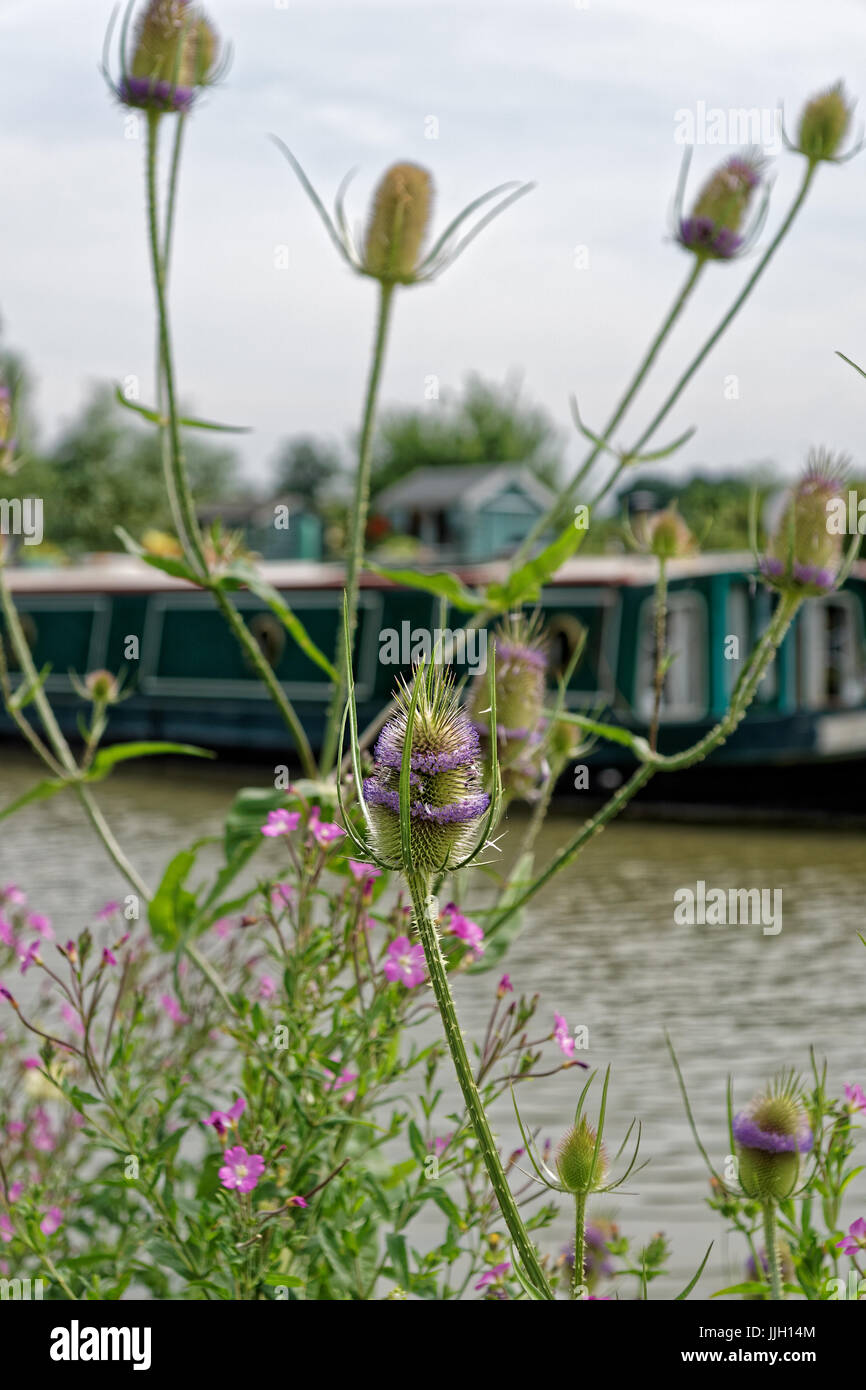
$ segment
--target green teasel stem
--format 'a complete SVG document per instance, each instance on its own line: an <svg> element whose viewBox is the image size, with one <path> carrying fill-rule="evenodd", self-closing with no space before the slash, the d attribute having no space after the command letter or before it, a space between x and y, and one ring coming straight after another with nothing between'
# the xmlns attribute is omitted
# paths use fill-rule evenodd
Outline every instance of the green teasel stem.
<svg viewBox="0 0 866 1390"><path fill-rule="evenodd" d="M23 678L32 694L33 701L54 754L99 838L113 862L137 893L147 901L151 896L143 880L126 857L98 806L90 789L79 780L80 770L55 716L49 700L42 686L3 571L0 565L0 598L8 639L17 659Z"/></svg>
<svg viewBox="0 0 866 1390"><path fill-rule="evenodd" d="M810 160L798 191L782 223L739 294L680 377L630 452L631 456L639 453L668 415L691 380L742 308L792 226L808 194L817 166ZM612 487L626 465L621 460L600 493L593 501L593 505Z"/></svg>
<svg viewBox="0 0 866 1390"><path fill-rule="evenodd" d="M406 873L413 909L446 1039L471 1124L479 1145L487 1173L502 1214L531 1283L545 1299L552 1300L553 1295L508 1183L472 1070L459 1024L435 921L436 915L430 880L416 874Z"/></svg>
<svg viewBox="0 0 866 1390"><path fill-rule="evenodd" d="M585 1287L584 1280L585 1258L585 1232L587 1192L580 1192L575 1194L575 1249L572 1285L572 1299L580 1298Z"/></svg>
<svg viewBox="0 0 866 1390"><path fill-rule="evenodd" d="M658 770L677 771L694 765L723 743L736 729L742 721L803 600L797 594L784 594L780 600L766 631L754 650L733 694L728 711L709 733L695 745L679 754L655 758L655 765Z"/></svg>
<svg viewBox="0 0 866 1390"><path fill-rule="evenodd" d="M650 749L655 753L657 746L662 696L665 678L665 653L667 622L667 575L665 558L659 558L659 569L656 587L654 614L655 644L655 664L653 702L653 709L648 738Z"/></svg>
<svg viewBox="0 0 866 1390"><path fill-rule="evenodd" d="M164 392L168 424L160 427L167 446L164 451L169 496L176 505L179 536L192 566L205 578L208 572L201 533L196 515L184 461L178 414L166 290L167 268L160 237L158 188L157 190L159 113L148 113L147 157L147 205L151 268L156 298L159 366L158 393ZM172 209L176 195L178 169L173 166L172 175L171 204Z"/></svg>
<svg viewBox="0 0 866 1390"><path fill-rule="evenodd" d="M752 653L735 691L728 712L703 739L682 753L668 756L655 755L651 761L644 762L595 816L589 819L575 836L522 894L491 919L488 932L498 930L558 873L570 864L585 847L628 803L656 772L680 770L694 765L723 743L741 722L802 601L798 595L785 595L781 599L768 627Z"/></svg>
<svg viewBox="0 0 866 1390"><path fill-rule="evenodd" d="M179 535L187 560L206 582L208 569L193 499L183 457L171 343L166 285L178 185L181 148L181 130L177 132L172 156L165 232L161 243L157 181L159 112L148 115L147 179L150 250L158 319L158 397L160 408L165 407L167 425L161 426L163 442L167 490ZM316 763L302 724L276 676L238 611L222 591L213 586L212 591L218 606L239 644L267 689L292 736L306 776L316 777Z"/></svg>
<svg viewBox="0 0 866 1390"><path fill-rule="evenodd" d="M353 644L357 625L360 572L364 563L365 538L369 501L373 438L380 383L385 361L386 349L395 285L381 282L378 314L373 351L367 385L359 447L345 584L348 607L349 637ZM321 771L323 775L329 772L335 762L340 723L347 689L346 659L342 634L338 634L334 663L339 674L329 712L321 754Z"/></svg>
<svg viewBox="0 0 866 1390"><path fill-rule="evenodd" d="M317 775L315 759L307 736L297 713L285 693L280 682L239 612L226 594L219 587L213 587L212 592L218 607L243 651L270 694L293 738L306 778L315 779Z"/></svg>
<svg viewBox="0 0 866 1390"><path fill-rule="evenodd" d="M777 1223L775 1205L772 1200L766 1200L763 1205L763 1224L767 1262L770 1286L770 1298L774 1301L783 1301L781 1262L778 1242Z"/></svg>
<svg viewBox="0 0 866 1390"><path fill-rule="evenodd" d="M704 259L696 258L670 310L652 341L626 390L600 434L601 439L608 441L612 432L620 423L641 388L660 350L685 308L706 264ZM569 483L546 515L537 522L519 548L514 561L515 569L528 557L531 547L552 521L556 513L574 501L577 489L587 475L602 451L601 445L595 444L583 461L575 478ZM593 505L603 497L604 491L594 499Z"/></svg>

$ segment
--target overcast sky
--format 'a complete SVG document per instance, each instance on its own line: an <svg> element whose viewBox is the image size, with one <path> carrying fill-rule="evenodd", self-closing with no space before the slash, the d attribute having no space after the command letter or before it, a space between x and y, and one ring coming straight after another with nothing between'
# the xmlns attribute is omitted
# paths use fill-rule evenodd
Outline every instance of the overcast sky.
<svg viewBox="0 0 866 1390"><path fill-rule="evenodd" d="M359 223L380 172L398 158L424 163L435 175L438 225L476 194L505 179L534 179L539 186L492 227L438 283L400 293L384 388L385 404L440 408L424 399L427 377L453 389L473 369L494 380L519 368L529 397L544 404L567 433L572 464L581 448L568 424L568 395L577 391L586 422L599 427L689 268L687 255L670 240L668 217L681 154L682 113L751 108L771 114L782 98L791 125L805 97L843 76L866 110L866 8L861 0L727 0L723 5L684 0L463 0L459 3L213 0L208 12L235 49L230 75L197 109L189 125L172 290L182 396L200 414L254 427L242 446L249 476L262 478L282 436L313 432L343 444L357 426L376 289L342 265L284 161L266 137L273 131L291 145L328 203L346 170L359 167L348 202ZM152 332L143 215L143 141L128 138L123 111L109 98L97 69L110 0L0 0L3 78L0 84L0 304L6 344L23 352L38 379L38 413L50 432L74 414L94 382L136 375L152 395ZM835 348L866 360L866 153L846 167L823 166L801 218L737 323L689 390L656 442L696 424L699 430L678 465L722 466L768 457L793 470L813 442L846 449L866 463L866 384L832 355ZM632 419L637 428L750 271L748 262L708 267L703 286ZM774 158L770 234L796 190L803 160L783 151ZM693 152L692 187L736 146L702 143ZM280 246L288 247L288 268L274 265Z"/></svg>

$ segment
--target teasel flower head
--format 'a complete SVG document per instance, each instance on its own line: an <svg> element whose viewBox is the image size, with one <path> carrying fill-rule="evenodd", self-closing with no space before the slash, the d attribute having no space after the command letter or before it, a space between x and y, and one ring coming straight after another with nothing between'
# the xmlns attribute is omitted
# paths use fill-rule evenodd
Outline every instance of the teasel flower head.
<svg viewBox="0 0 866 1390"><path fill-rule="evenodd" d="M373 773L362 782L362 796L368 827L370 857L381 866L427 876L457 867L475 856L482 844L476 842L486 813L491 809L491 797L482 789L480 737L459 705L452 678L436 664L415 669L411 682L401 682L396 693L397 711L384 727L375 746ZM408 744L408 789L400 795ZM404 816L408 825L408 843L404 836Z"/></svg>
<svg viewBox="0 0 866 1390"><path fill-rule="evenodd" d="M800 1098L797 1080L792 1073L777 1078L741 1112L733 1119L733 1135L737 1148L740 1182L747 1196L764 1202L785 1200L792 1195L798 1184L801 1154L809 1152L813 1146L813 1136Z"/></svg>
<svg viewBox="0 0 866 1390"><path fill-rule="evenodd" d="M226 69L228 52L221 52L218 38L207 16L188 0L149 0L138 17L130 53L128 42L128 32L135 0L126 11L120 42L121 75L116 83L109 76L107 59L103 66L106 77L122 104L155 114L188 112L202 89L215 83ZM110 42L110 29L105 46Z"/></svg>
<svg viewBox="0 0 866 1390"><path fill-rule="evenodd" d="M604 1146L598 1142L598 1137L584 1114L578 1124L567 1132L558 1145L555 1157L556 1168L563 1186L572 1193L587 1193L602 1186L608 1171L608 1161Z"/></svg>
<svg viewBox="0 0 866 1390"><path fill-rule="evenodd" d="M447 226L426 252L422 250L428 236L434 193L433 179L428 171L410 162L397 162L384 173L376 189L360 249L356 244L345 209L345 195L354 171L344 178L336 194L332 217L291 150L278 137L272 137L299 179L340 256L356 273L379 281L383 289L429 282L450 266L483 229L515 201L530 191L535 185L513 181L495 187L469 203Z"/></svg>
<svg viewBox="0 0 866 1390"><path fill-rule="evenodd" d="M828 502L838 495L846 480L849 462L846 456L835 456L824 450L811 451L805 473L791 490L786 504L759 564L763 578L771 587L805 597L826 594L844 582L856 549L857 537L848 560L843 554L843 538L828 527Z"/></svg>
<svg viewBox="0 0 866 1390"><path fill-rule="evenodd" d="M504 788L514 796L531 797L546 772L543 745L544 722L543 716L548 658L547 645L538 614L528 618L521 612L504 618L493 635L496 657L497 748ZM466 704L468 716L481 737L487 769L491 761L488 715L489 704L487 678L478 675L471 686Z"/></svg>
<svg viewBox="0 0 866 1390"><path fill-rule="evenodd" d="M803 109L800 119L796 150L801 153L813 164L823 161L840 162L839 150L849 129L853 112L853 103L849 102L843 85L840 81L809 100ZM846 159L858 151L856 149L841 158Z"/></svg>
<svg viewBox="0 0 866 1390"><path fill-rule="evenodd" d="M761 182L765 161L755 149L730 158L713 173L703 186L689 214L684 217L678 207L676 226L676 238L682 246L701 259L730 260L752 242L760 229L766 209L766 200L751 229L747 232L744 225L753 197Z"/></svg>
<svg viewBox="0 0 866 1390"><path fill-rule="evenodd" d="M99 704L112 704L116 702L120 694L118 680L110 671L101 669L87 673L84 682L84 687L88 695L93 702Z"/></svg>
<svg viewBox="0 0 866 1390"><path fill-rule="evenodd" d="M433 190L430 174L418 165L404 163L393 165L382 177L374 196L363 249L362 260L365 273L385 283L412 283L420 258L421 249L429 226Z"/></svg>
<svg viewBox="0 0 866 1390"><path fill-rule="evenodd" d="M668 560L682 558L691 554L697 549L697 543L693 534L677 510L676 503L671 503L668 507L646 518L637 529L639 539L648 551L661 560Z"/></svg>
<svg viewBox="0 0 866 1390"><path fill-rule="evenodd" d="M617 1157L623 1153L636 1127L637 1131L634 1150L625 1170L620 1178L612 1178L606 1150L602 1141L610 1076L609 1066L604 1079L597 1126L591 1123L584 1110L584 1102L597 1074L593 1071L582 1089L575 1112L574 1123L559 1143L554 1160L556 1172L546 1163L547 1151L538 1155L524 1126L515 1101L515 1111L526 1153L540 1182L550 1190L572 1194L615 1191L624 1184L632 1173L640 1171L645 1164L637 1165L641 1136L641 1124L633 1120L617 1153Z"/></svg>

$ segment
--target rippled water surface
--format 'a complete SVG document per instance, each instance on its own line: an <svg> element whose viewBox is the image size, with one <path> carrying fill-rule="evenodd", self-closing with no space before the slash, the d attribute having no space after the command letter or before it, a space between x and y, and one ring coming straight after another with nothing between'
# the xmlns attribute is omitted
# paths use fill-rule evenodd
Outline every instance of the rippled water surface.
<svg viewBox="0 0 866 1390"><path fill-rule="evenodd" d="M672 1273L683 1284L711 1238L717 1241L702 1292L739 1272L742 1251L725 1241L722 1224L702 1205L707 1178L688 1131L662 1032L667 1028L677 1046L704 1141L717 1165L726 1155L725 1078L734 1075L736 1100L743 1103L764 1077L783 1066L808 1067L810 1044L829 1062L831 1083L866 1082L863 1021L866 953L856 934L866 931L866 869L863 832L834 829L778 829L749 825L673 824L640 820L614 824L541 896L507 958L507 967L517 989L542 994L541 1017L545 1027L555 1009L589 1030L589 1063L614 1068L608 1134L617 1141L634 1113L644 1122L645 1154L653 1161L630 1186L635 1194L602 1201L628 1231L644 1236L663 1229L673 1241ZM128 769L99 789L101 803L140 869L153 880L179 846L217 829L235 788L264 781L264 769L186 765ZM26 886L34 904L71 933L122 885L69 796L28 808L0 826L0 875ZM782 931L768 936L757 926L680 926L674 924L674 893L703 880L709 887L781 889ZM568 1125L581 1073L574 1069L522 1089L525 1118L555 1137ZM477 1038L485 1026L496 974L460 979L456 999L466 1033ZM34 763L0 745L0 802L10 799L34 780ZM553 813L542 838L543 859L575 833L577 811ZM519 1141L509 1102L503 1101L494 1117L505 1143ZM560 1225L543 1237L554 1247L568 1240L570 1223L565 1210ZM505 846L519 842L523 820L514 814Z"/></svg>

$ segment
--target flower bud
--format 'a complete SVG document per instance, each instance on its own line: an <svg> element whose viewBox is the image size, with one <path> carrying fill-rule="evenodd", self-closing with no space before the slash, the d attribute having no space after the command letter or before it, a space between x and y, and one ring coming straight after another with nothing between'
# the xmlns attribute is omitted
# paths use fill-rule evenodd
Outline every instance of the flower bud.
<svg viewBox="0 0 866 1390"><path fill-rule="evenodd" d="M737 1146L740 1182L747 1195L762 1202L786 1200L793 1192L799 1178L800 1154L807 1152L813 1147L813 1138L805 1112L798 1098L792 1079L783 1078L764 1094L754 1099L746 1110L736 1116L733 1123L733 1133Z"/></svg>
<svg viewBox="0 0 866 1390"><path fill-rule="evenodd" d="M652 515L645 520L641 529L641 537L650 552L661 560L681 558L693 552L696 548L696 541L691 531L676 509L676 504L672 503L669 507Z"/></svg>
<svg viewBox="0 0 866 1390"><path fill-rule="evenodd" d="M537 617L527 620L521 613L506 616L494 635L496 661L495 672L497 716L497 742L503 786L512 796L531 798L547 770L541 751L543 714L546 686L547 653ZM479 675L475 678L467 699L467 711L486 751L485 762L488 774L490 769L489 726L486 714L489 704L488 677Z"/></svg>
<svg viewBox="0 0 866 1390"><path fill-rule="evenodd" d="M150 0L139 20L131 64L121 83L120 96L125 105L160 112L186 111L190 108L199 88L207 84L212 75L217 58L218 40L210 22L186 0Z"/></svg>
<svg viewBox="0 0 866 1390"><path fill-rule="evenodd" d="M384 175L376 191L364 245L363 266L366 272L385 283L410 283L414 277L422 244L429 224L432 195L432 184L429 172L418 166L406 163L392 166Z"/></svg>
<svg viewBox="0 0 866 1390"><path fill-rule="evenodd" d="M834 159L849 127L853 108L847 101L843 85L839 82L806 103L801 116L798 139L798 149L812 162Z"/></svg>
<svg viewBox="0 0 866 1390"><path fill-rule="evenodd" d="M731 259L744 243L741 231L752 196L760 181L764 161L755 153L748 152L743 155L733 156L712 174L701 190L690 216L681 220L678 232L679 243L703 259Z"/></svg>
<svg viewBox="0 0 866 1390"><path fill-rule="evenodd" d="M583 1115L577 1125L565 1134L558 1147L555 1158L558 1174L564 1186L572 1193L587 1193L602 1186L607 1172L607 1157L603 1145L599 1145L596 1156L597 1134Z"/></svg>
<svg viewBox="0 0 866 1390"><path fill-rule="evenodd" d="M375 746L373 775L364 780L363 790L370 812L376 851L385 864L428 875L453 866L468 855L476 826L491 802L481 788L481 757L478 735L458 703L452 680L437 667L415 672L414 681L421 682L413 723L410 762L410 862L403 862L400 828L399 782L413 688L403 683L396 693L397 713L384 727Z"/></svg>
<svg viewBox="0 0 866 1390"><path fill-rule="evenodd" d="M112 704L117 700L119 693L119 687L115 676L109 671L100 669L87 674L84 681L84 687L87 694L94 703L103 705Z"/></svg>
<svg viewBox="0 0 866 1390"><path fill-rule="evenodd" d="M845 481L847 462L821 450L811 453L806 471L791 493L760 564L761 571L767 582L778 589L806 596L825 594L834 588L842 560L843 537L828 528L827 503L839 492Z"/></svg>

